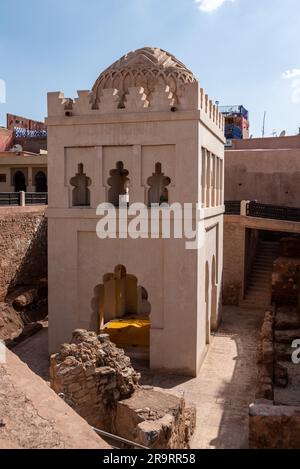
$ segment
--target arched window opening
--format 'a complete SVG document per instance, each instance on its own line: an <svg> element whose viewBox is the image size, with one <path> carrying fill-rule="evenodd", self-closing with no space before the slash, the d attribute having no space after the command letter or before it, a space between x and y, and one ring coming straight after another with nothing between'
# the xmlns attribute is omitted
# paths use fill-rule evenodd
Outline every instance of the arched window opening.
<svg viewBox="0 0 300 469"><path fill-rule="evenodd" d="M43 171L38 171L36 175L35 176L35 182L36 192L47 192L47 177Z"/></svg>
<svg viewBox="0 0 300 469"><path fill-rule="evenodd" d="M78 166L78 171L75 177L71 178L70 183L74 188L72 191L72 206L90 206L90 191L88 188L91 184L91 178L87 177L84 171L84 167L81 162Z"/></svg>
<svg viewBox="0 0 300 469"><path fill-rule="evenodd" d="M153 204L161 204L169 202L169 196L167 186L169 186L171 182L170 178L164 175L162 171L162 167L161 163L155 163L155 171L149 179L148 177L147 183L150 187L148 191L148 206L151 206Z"/></svg>
<svg viewBox="0 0 300 469"><path fill-rule="evenodd" d="M26 179L24 173L21 171L19 170L15 173L13 183L14 181L14 188L15 192L19 192L22 191L26 192Z"/></svg>
<svg viewBox="0 0 300 469"><path fill-rule="evenodd" d="M129 201L129 190L130 180L128 177L129 171L125 169L122 161L116 162L116 168L110 171L110 176L107 182L110 187L108 191L108 202L112 204L117 207L124 204L128 205Z"/></svg>

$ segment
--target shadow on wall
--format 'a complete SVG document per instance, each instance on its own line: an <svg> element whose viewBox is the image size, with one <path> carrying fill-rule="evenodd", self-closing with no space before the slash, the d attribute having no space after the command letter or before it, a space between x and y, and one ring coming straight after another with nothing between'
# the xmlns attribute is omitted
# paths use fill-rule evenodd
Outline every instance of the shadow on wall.
<svg viewBox="0 0 300 469"><path fill-rule="evenodd" d="M23 253L21 249L17 256L20 256L18 266L16 271L8 286L5 300L11 299L16 291L19 287L30 286L37 287L41 286L40 279L47 279L47 220L44 216L35 230L28 246ZM11 263L17 260L11 259ZM16 244L19 240L15 240Z"/></svg>

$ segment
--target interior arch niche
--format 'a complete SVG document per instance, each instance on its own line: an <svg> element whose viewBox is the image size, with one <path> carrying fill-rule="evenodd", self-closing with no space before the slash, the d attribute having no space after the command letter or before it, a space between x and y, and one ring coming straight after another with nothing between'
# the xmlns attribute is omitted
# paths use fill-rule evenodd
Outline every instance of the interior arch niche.
<svg viewBox="0 0 300 469"><path fill-rule="evenodd" d="M103 277L103 283L96 286L94 290L94 297L92 303L93 310L92 321L94 326L96 316L98 319L98 325L97 330L103 331L109 334L111 339L118 347L123 348L129 353L137 358L135 354L137 350L142 356L142 358L149 358L150 337L150 321L151 305L149 301L147 290L142 286L138 285L138 280L136 276L127 273L125 266L121 265L117 265L112 273L106 273Z"/></svg>

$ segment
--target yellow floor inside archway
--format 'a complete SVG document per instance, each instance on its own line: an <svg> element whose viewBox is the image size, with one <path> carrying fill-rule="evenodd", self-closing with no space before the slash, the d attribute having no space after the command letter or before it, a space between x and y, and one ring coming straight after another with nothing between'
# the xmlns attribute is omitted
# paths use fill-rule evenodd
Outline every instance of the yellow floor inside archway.
<svg viewBox="0 0 300 469"><path fill-rule="evenodd" d="M150 319L137 316L133 317L131 316L121 319L116 319L111 321L104 326L103 332L109 335L112 342L116 344L119 348L134 347L150 348Z"/></svg>

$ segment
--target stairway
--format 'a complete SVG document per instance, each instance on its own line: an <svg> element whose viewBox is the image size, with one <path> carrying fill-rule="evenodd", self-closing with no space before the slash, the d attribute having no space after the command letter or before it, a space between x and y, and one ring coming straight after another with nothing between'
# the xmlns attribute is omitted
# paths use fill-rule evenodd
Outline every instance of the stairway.
<svg viewBox="0 0 300 469"><path fill-rule="evenodd" d="M242 303L242 307L256 308L254 307L261 308L269 307L271 303L271 292L272 270L273 262L278 256L279 242L260 241L252 269L245 297Z"/></svg>

